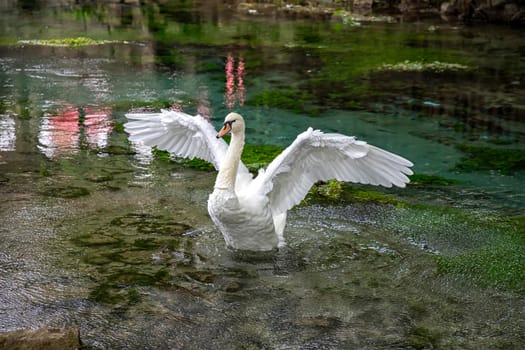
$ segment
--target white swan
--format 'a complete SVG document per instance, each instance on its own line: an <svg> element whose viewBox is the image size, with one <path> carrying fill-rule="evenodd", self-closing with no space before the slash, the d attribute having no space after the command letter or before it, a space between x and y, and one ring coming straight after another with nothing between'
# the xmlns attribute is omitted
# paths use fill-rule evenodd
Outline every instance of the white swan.
<svg viewBox="0 0 525 350"><path fill-rule="evenodd" d="M311 128L298 135L294 142L272 161L265 170L260 170L255 179L240 160L245 138L245 124L242 116L234 112L227 115L222 128L218 133L208 121L198 115L194 117L178 111L162 111L161 113L139 114L125 114L130 121L125 124L125 129L130 135L130 141L136 141L168 151L180 157L203 159L212 163L218 172L214 188L208 199L208 211L213 221L222 233L227 245L233 249L257 251L267 251L284 245L283 231L285 226L287 211L303 199L313 184L319 181L332 179L366 184L404 187L409 181L406 175L411 175L411 162L399 156L348 136L333 133L327 134ZM231 140L229 146L221 137L231 131Z"/></svg>

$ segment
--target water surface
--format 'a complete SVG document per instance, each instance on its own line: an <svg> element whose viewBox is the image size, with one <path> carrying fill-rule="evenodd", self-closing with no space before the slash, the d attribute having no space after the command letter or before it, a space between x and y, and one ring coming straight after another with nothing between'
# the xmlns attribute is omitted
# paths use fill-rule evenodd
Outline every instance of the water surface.
<svg viewBox="0 0 525 350"><path fill-rule="evenodd" d="M524 341L523 289L482 283L474 271L461 275L439 272L435 256L460 254L485 246L497 246L508 218L523 215L525 192L522 153L524 142L523 106L524 44L520 31L503 27L467 27L442 23L367 24L344 21L312 22L265 19L236 16L227 8L201 9L144 4L27 8L6 3L1 33L0 86L0 330L79 324L84 347L96 349L140 348L209 349L332 349L441 348L445 349L518 348ZM231 109L247 116L247 142L285 146L307 127L353 135L413 160L415 173L457 180L453 185L414 185L402 190L378 190L417 207L368 202L339 205L305 204L289 212L285 249L266 255L239 254L226 249L221 236L206 214L206 200L216 175L156 159L148 149L129 144L121 126L128 110L158 110L162 106L205 115L217 126ZM437 62L463 64L464 70L390 72L380 69L385 64ZM97 45L70 47L36 45L18 40L56 39L81 36L108 42ZM506 163L472 165L476 149L496 150L495 158L518 157Z"/></svg>

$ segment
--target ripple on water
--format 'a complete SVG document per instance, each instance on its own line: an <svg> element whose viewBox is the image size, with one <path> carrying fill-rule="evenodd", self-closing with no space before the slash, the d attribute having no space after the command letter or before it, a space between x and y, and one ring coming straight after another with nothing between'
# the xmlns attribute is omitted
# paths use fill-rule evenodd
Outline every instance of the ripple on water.
<svg viewBox="0 0 525 350"><path fill-rule="evenodd" d="M479 303L476 296L456 296L453 303L447 299L450 295L432 273L432 262L425 253L401 242L379 226L377 219L389 211L375 206L334 207L306 206L290 212L286 236L288 244L285 248L265 256L237 255L225 248L221 235L206 218L190 225L176 209L163 211L164 202L153 201L145 207L124 201L131 194L122 192L106 204L106 210L90 210L89 204L98 198L81 197L61 200L63 204L74 201L83 205L69 211L57 204L46 209L11 209L9 225L16 226L22 237L31 238L34 248L31 253L21 249L18 257L3 252L0 262L13 261L9 267L11 278L3 280L0 288L9 292L1 296L12 312L2 323L14 322L20 328L69 322L79 324L84 342L103 348L134 347L164 347L168 345L191 349L207 349L212 343L222 348L242 344L256 347L323 348L356 348L367 346L435 347L446 342L457 343L449 327L463 327L466 318L475 325L467 331L471 338L481 321L462 306L462 302ZM26 216L50 229L40 237L42 241L55 242L50 245L33 239L31 225L19 225ZM130 188L140 199L145 189ZM47 258L39 253L39 248L48 254ZM494 327L484 325L484 333ZM47 263L35 265L35 260Z"/></svg>

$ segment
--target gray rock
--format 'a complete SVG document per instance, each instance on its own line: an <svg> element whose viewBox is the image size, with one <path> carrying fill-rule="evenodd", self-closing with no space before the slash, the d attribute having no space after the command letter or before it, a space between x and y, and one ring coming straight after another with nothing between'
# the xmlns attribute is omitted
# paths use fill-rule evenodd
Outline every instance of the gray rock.
<svg viewBox="0 0 525 350"><path fill-rule="evenodd" d="M441 4L440 11L442 15L449 16L457 15L459 12L458 8L452 4L448 2L445 2Z"/></svg>

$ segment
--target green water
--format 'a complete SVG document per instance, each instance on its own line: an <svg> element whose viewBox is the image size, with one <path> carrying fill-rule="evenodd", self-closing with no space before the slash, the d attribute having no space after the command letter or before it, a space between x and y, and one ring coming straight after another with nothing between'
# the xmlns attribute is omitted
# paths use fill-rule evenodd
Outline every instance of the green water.
<svg viewBox="0 0 525 350"><path fill-rule="evenodd" d="M348 21L310 22L239 16L230 7L147 3L140 5L104 4L63 7L12 3L3 4L0 54L0 331L77 324L87 349L388 349L518 349L524 341L524 206L525 202L523 105L524 101L525 44L519 29L439 23L356 24ZM207 216L206 201L216 174L155 158L149 150L129 144L122 128L127 110L155 110L172 106L208 115L217 127L230 110L240 111L248 121L247 142L286 146L307 126L352 135L407 157L415 163L413 184L402 190L357 186L341 199L311 197L290 213L285 234L287 246L278 252L261 256L228 252L221 236ZM465 68L439 70L435 61ZM84 39L58 41L79 36L99 41L96 46ZM423 70L399 71L418 64ZM383 69L395 64L395 72Z"/></svg>

